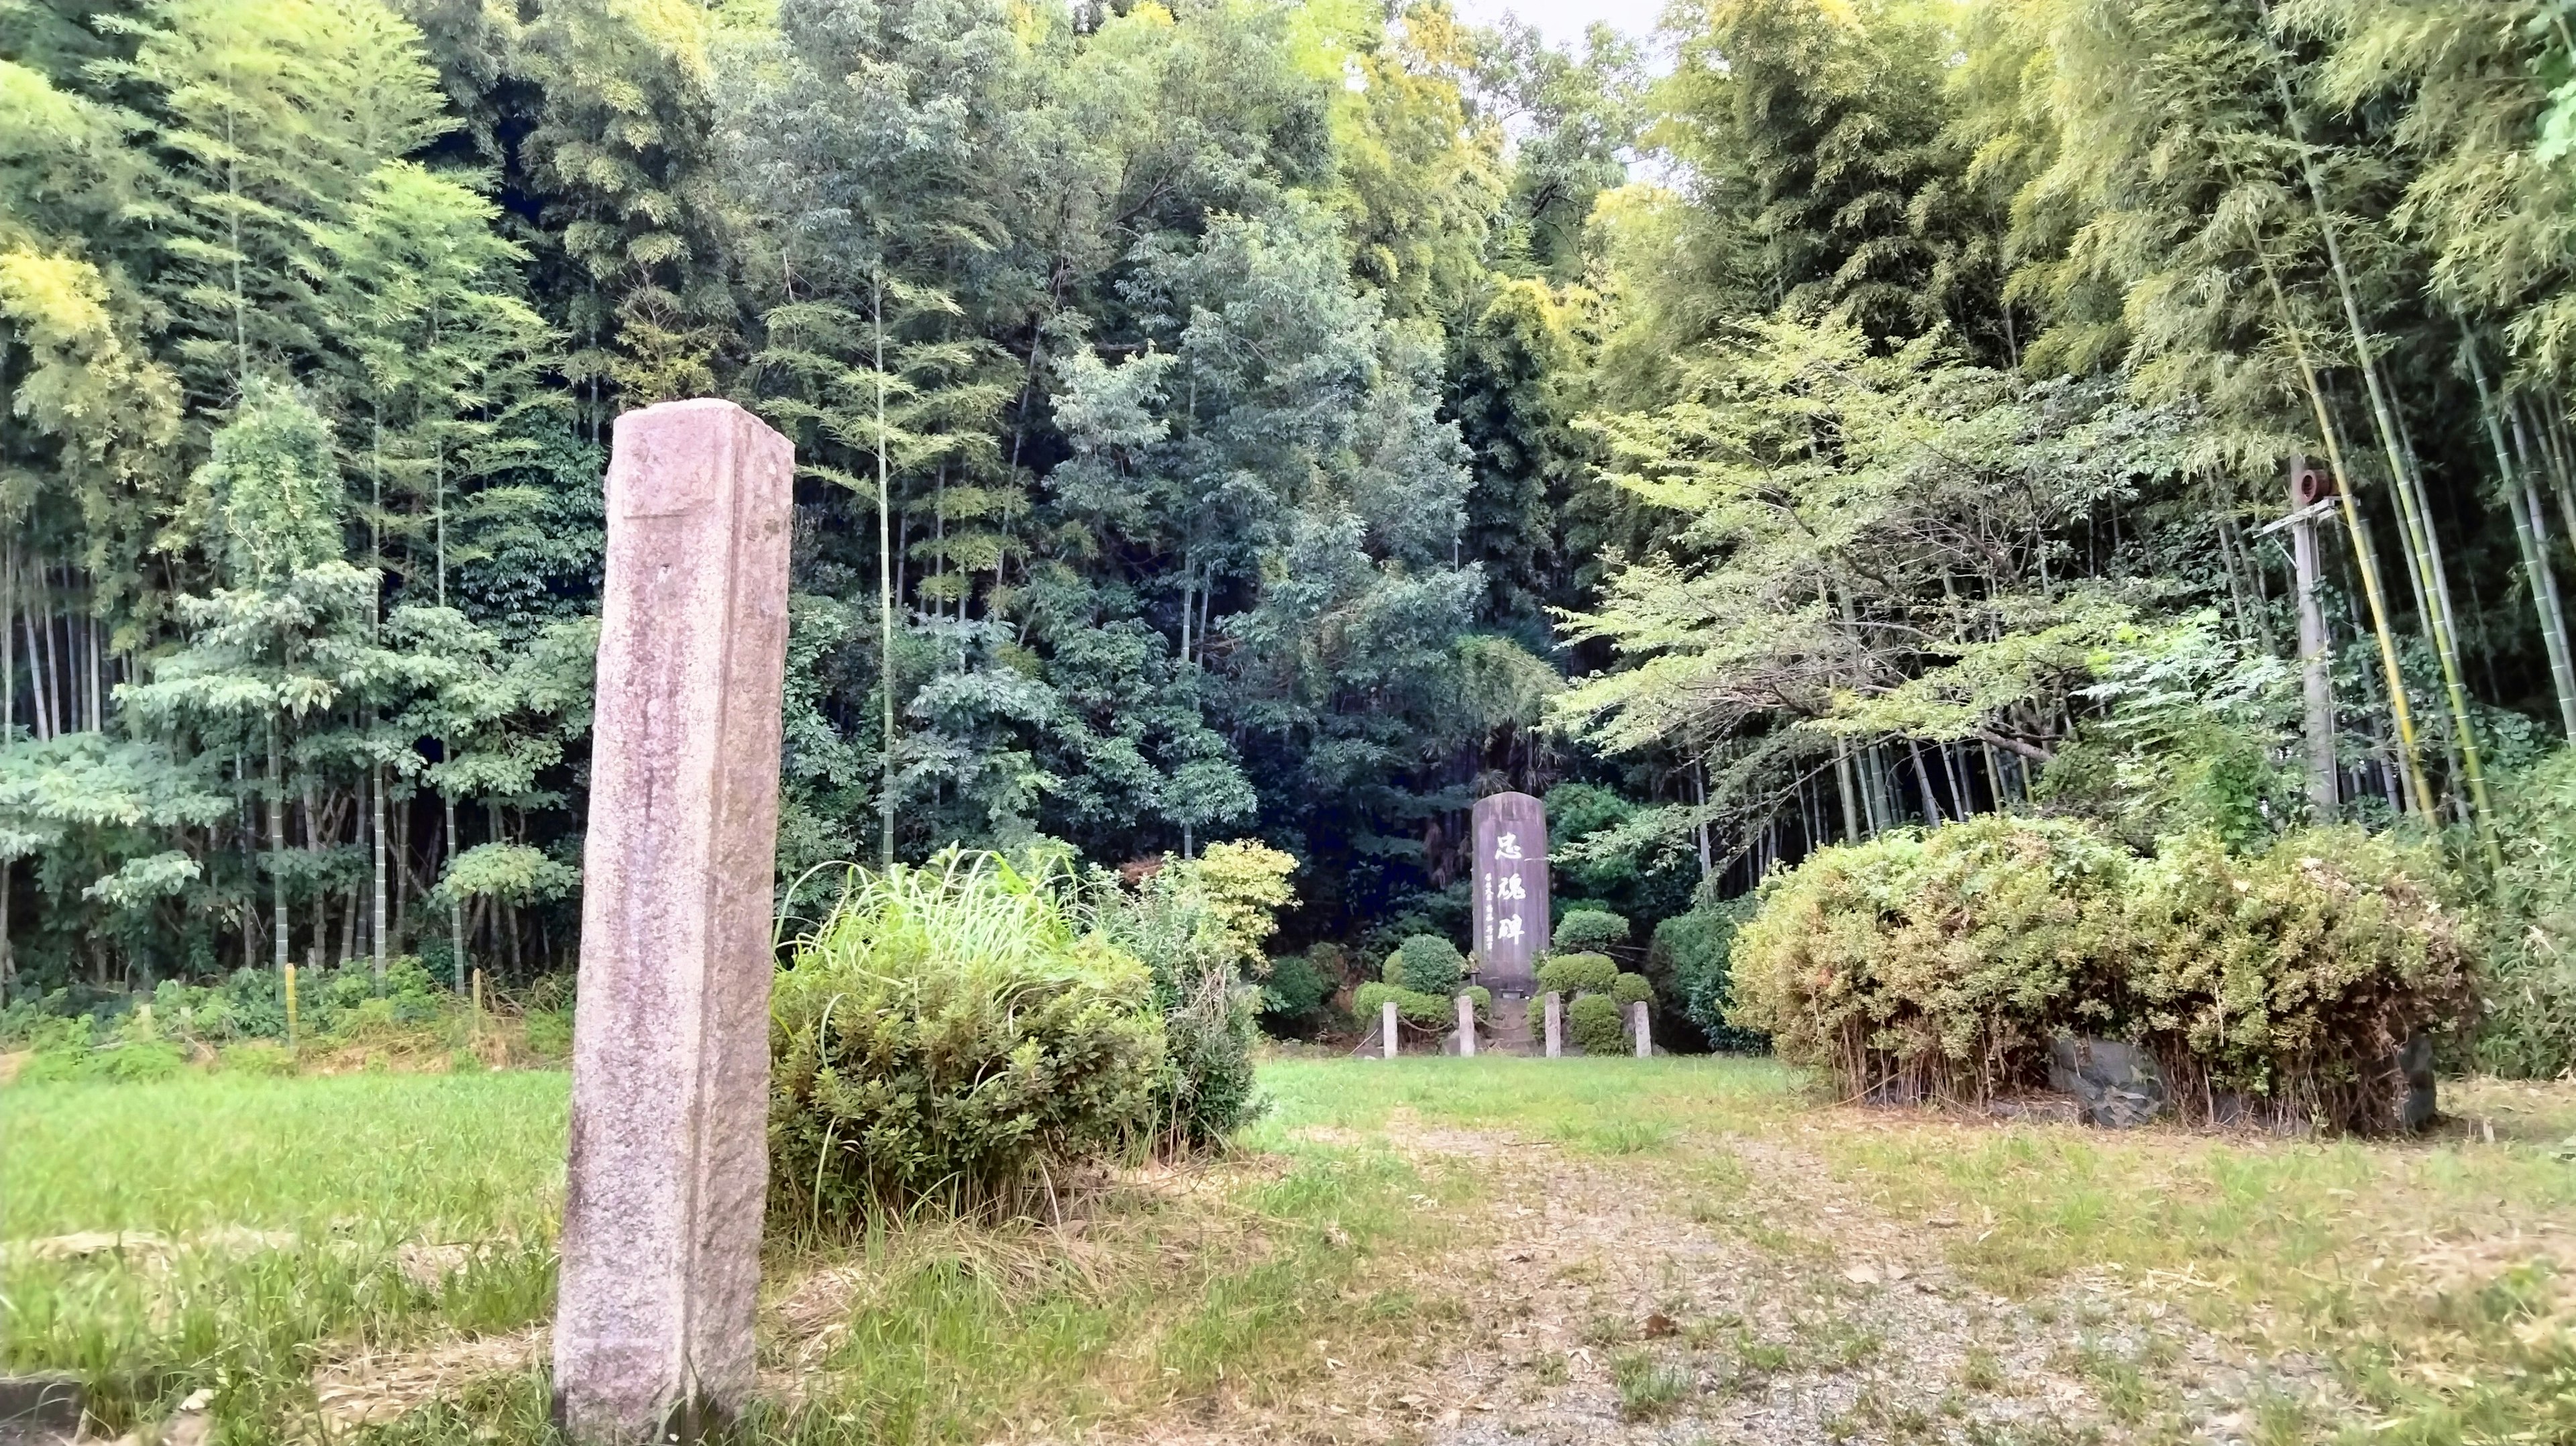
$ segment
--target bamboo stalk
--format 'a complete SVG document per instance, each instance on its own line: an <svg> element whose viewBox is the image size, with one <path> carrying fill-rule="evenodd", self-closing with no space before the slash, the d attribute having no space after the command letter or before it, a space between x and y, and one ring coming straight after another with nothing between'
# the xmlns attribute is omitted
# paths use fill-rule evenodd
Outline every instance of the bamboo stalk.
<svg viewBox="0 0 2576 1446"><path fill-rule="evenodd" d="M0 746L13 741L15 736L16 630L12 625L17 613L17 541L13 533L0 560ZM5 934L0 934L0 949L5 949Z"/></svg>
<svg viewBox="0 0 2576 1446"><path fill-rule="evenodd" d="M881 259L871 279L878 516L882 719L882 754L880 867L891 868L894 856L896 712L894 685L893 556L884 360L883 268Z"/></svg>
<svg viewBox="0 0 2576 1446"><path fill-rule="evenodd" d="M2490 867L2501 869L2501 856L2494 836L2492 807L2461 677L2449 607L2438 560L2428 539L2430 518L2418 515L2419 480L2412 477L2391 402L2379 376L2358 296L2342 251L2321 175L2308 148L2304 124L2291 92L2284 63L2266 47L2277 93L2299 150L2300 167L2348 327L2376 429L2391 470L2392 491L2398 503L2402 539L2410 551L2410 562L2421 571L2434 608L2427 614L2475 812L2475 825ZM2256 1L2267 27L2271 18L2267 0ZM2339 472L2337 480L2349 498L2347 478ZM2276 301L2281 290L2273 280Z"/></svg>
<svg viewBox="0 0 2576 1446"><path fill-rule="evenodd" d="M2554 576L2547 560L2545 519L2537 495L2508 446L2497 403L2481 361L2472 349L2469 361L2480 398L2482 422L2497 462L2500 487L2531 587L2566 736L2576 740L2576 660L2571 660L2567 631Z"/></svg>

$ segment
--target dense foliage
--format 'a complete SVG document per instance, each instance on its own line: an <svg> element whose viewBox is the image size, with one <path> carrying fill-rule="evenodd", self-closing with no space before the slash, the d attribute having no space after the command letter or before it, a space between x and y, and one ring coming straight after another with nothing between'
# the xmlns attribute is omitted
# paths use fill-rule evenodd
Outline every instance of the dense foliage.
<svg viewBox="0 0 2576 1446"><path fill-rule="evenodd" d="M373 990L405 956L449 984L563 969L577 933L606 426L620 410L686 394L734 397L798 446L780 876L1056 839L1099 865L1193 859L1211 837L1257 837L1302 861L1283 945L1464 936L1473 800L1509 788L1545 798L1565 947L1618 952L1828 846L2044 806L2146 855L2185 835L2263 859L2289 830L2342 822L2430 839L2507 920L2488 1055L2518 1071L2568 1057L2555 899L2523 841L2562 834L2576 670L2561 592L2576 531L2576 181L2564 17L2553 3L1690 0L1669 10L1659 52L1606 31L1558 50L1518 23L1470 28L1436 0L1193 0L1172 6L888 0L637 6L573 0L461 9L420 0L32 0L0 21L0 986L12 997L362 962ZM2314 527L2306 654L2285 479L2303 458L2336 484ZM1250 963L1187 1011L1215 1082L1243 1029ZM1320 967L1282 978L1271 1014L1312 1024L1349 977ZM1650 942L1642 962L1671 1010L1711 997ZM1714 925L1660 951L1707 982ZM1167 996L1197 966L1147 959Z"/></svg>
<svg viewBox="0 0 2576 1446"><path fill-rule="evenodd" d="M2429 855L2347 827L2293 832L2257 856L2231 852L2212 834L2173 839L2155 858L2139 859L2096 826L2078 821L1990 817L1828 849L1773 884L1733 942L1734 1022L1768 1032L1783 1057L1827 1068L1852 1097L1980 1099L2045 1082L2048 1041L2061 1033L2133 1039L2153 1051L2184 1114L2207 1117L2240 1098L2280 1117L2360 1130L2395 1122L2397 1051L2417 1033L2449 1031L2468 1017L2473 928L2441 899L2441 869Z"/></svg>

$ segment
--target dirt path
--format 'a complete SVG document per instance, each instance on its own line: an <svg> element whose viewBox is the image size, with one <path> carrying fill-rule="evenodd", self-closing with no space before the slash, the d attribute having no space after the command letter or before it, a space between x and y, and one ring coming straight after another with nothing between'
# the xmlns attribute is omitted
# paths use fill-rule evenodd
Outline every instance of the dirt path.
<svg viewBox="0 0 2576 1446"><path fill-rule="evenodd" d="M1409 1128L1400 1119L1389 1135L1408 1154L1475 1157L1494 1186L1484 1243L1457 1251L1430 1274L1449 1281L1467 1315L1415 1416L1441 1446L1581 1446L1609 1442L1729 1443L1954 1442L2028 1446L2138 1438L2254 1441L2266 1393L2305 1397L2322 1388L2310 1361L2253 1362L2114 1280L2077 1279L2038 1299L2007 1301L1963 1279L1942 1261L1946 1241L1983 1221L1895 1222L1848 1198L1819 1160L1789 1140L1738 1140L1682 1161L1589 1156L1507 1135Z"/></svg>

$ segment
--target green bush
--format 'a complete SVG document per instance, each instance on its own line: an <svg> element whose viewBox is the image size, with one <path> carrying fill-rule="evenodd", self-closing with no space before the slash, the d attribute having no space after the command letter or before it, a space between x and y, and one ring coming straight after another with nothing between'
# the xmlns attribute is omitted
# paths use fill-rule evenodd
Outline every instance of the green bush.
<svg viewBox="0 0 2576 1446"><path fill-rule="evenodd" d="M1106 904L1099 912L1109 942L1148 966L1155 1005L1164 1017L1166 1056L1158 1085L1155 1114L1161 1137L1171 1146L1192 1147L1214 1143L1257 1117L1263 1107L1255 1089L1253 1052L1263 991L1245 972L1264 963L1259 948L1274 928L1273 911L1290 896L1283 881L1295 865L1286 855L1257 844L1211 843L1199 858L1173 861L1129 887L1105 871L1094 874L1093 889Z"/></svg>
<svg viewBox="0 0 2576 1446"><path fill-rule="evenodd" d="M1782 1059L1835 1070L1846 1092L1975 1099L2043 1077L2047 1039L2058 1029L2109 1030L2127 933L2121 894L2131 856L2090 824L1989 815L1930 831L1898 829L1861 844L1821 848L1790 874L1774 876L1733 945L1734 1023L1769 1033Z"/></svg>
<svg viewBox="0 0 2576 1446"><path fill-rule="evenodd" d="M2576 749L2562 749L2537 765L2500 782L2498 836L2505 863L2493 889L2497 926L2490 935L2484 1005L2471 1053L2478 1069L2510 1078L2555 1078L2576 1070Z"/></svg>
<svg viewBox="0 0 2576 1446"><path fill-rule="evenodd" d="M1447 939L1436 935L1421 934L1406 938L1386 960L1382 970L1383 981L1420 993L1446 998L1455 997L1466 977L1466 960Z"/></svg>
<svg viewBox="0 0 2576 1446"><path fill-rule="evenodd" d="M1535 975L1540 991L1572 995L1607 990L1619 973L1615 962L1606 956L1595 953L1570 953L1551 956L1541 961Z"/></svg>
<svg viewBox="0 0 2576 1446"><path fill-rule="evenodd" d="M1735 1023L1769 1031L1783 1059L1831 1069L1847 1094L1977 1100L2045 1078L2047 1040L2062 1032L2139 1040L2157 1056L2183 1112L2206 1112L2226 1092L2326 1126L2372 1131L2391 1122L2395 1048L2417 1029L2442 1030L2463 1018L2469 999L2465 921L2439 898L2432 856L2347 828L2285 834L2260 856L2232 853L2211 833L2169 843L2154 860L2138 860L2097 826L2079 821L1988 816L1930 831L1899 830L1864 844L1826 849L1769 885L1732 947Z"/></svg>
<svg viewBox="0 0 2576 1446"><path fill-rule="evenodd" d="M1262 1014L1273 1029L1285 1033L1299 1032L1311 1027L1339 983L1338 971L1330 971L1314 957L1314 950L1306 953L1281 956L1270 961L1269 974L1261 989Z"/></svg>
<svg viewBox="0 0 2576 1446"><path fill-rule="evenodd" d="M1604 953L1627 944L1630 934L1630 922L1621 915L1604 910L1578 909L1568 911L1552 930L1552 949L1566 953Z"/></svg>
<svg viewBox="0 0 2576 1446"><path fill-rule="evenodd" d="M1614 976L1608 994L1614 1002L1623 1007L1640 1002L1652 1003L1656 996L1651 983L1642 974L1622 972Z"/></svg>
<svg viewBox="0 0 2576 1446"><path fill-rule="evenodd" d="M2130 917L2134 940L2126 981L2135 1015L2130 1028L2154 1048L2171 1088L2185 1101L2213 1090L2265 1100L2280 1117L2372 1132L2393 1128L2401 1089L2392 1060L2411 1034L2465 1020L2472 999L2468 922L2439 897L2440 866L2432 853L2345 826L2285 834L2263 855L2232 854L2210 833L2168 842L2155 859L2132 872Z"/></svg>
<svg viewBox="0 0 2576 1446"><path fill-rule="evenodd" d="M1620 1006L1606 994L1584 994L1565 1006L1565 1028L1572 1042L1587 1054L1607 1056L1628 1053L1631 1049Z"/></svg>
<svg viewBox="0 0 2576 1446"><path fill-rule="evenodd" d="M1730 1024L1726 1014L1732 999L1730 953L1735 934L1756 901L1749 897L1696 907L1688 913L1660 921L1652 934L1646 972L1661 992L1676 1001L1683 1014L1704 1033L1712 1048L1724 1051L1756 1051L1767 1049L1770 1041L1760 1032Z"/></svg>
<svg viewBox="0 0 2576 1446"><path fill-rule="evenodd" d="M931 1200L966 1213L1010 1213L1030 1206L1043 1182L1141 1138L1153 1127L1165 1061L1164 1026L1147 966L1075 920L1069 879L1023 875L995 856L953 856L930 865L854 874L840 901L779 974L773 995L770 1141L772 1209L788 1223L847 1225L875 1211Z"/></svg>

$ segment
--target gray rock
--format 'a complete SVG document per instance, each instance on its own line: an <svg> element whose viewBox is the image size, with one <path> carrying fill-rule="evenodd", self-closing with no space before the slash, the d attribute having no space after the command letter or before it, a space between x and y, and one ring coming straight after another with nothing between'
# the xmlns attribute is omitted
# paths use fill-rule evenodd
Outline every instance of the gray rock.
<svg viewBox="0 0 2576 1446"><path fill-rule="evenodd" d="M77 1440L83 1423L86 1400L84 1388L74 1376L52 1373L22 1376L0 1376L0 1446L52 1446Z"/></svg>
<svg viewBox="0 0 2576 1446"><path fill-rule="evenodd" d="M2398 1051L2394 1067L2402 1082L2397 1115L2398 1129L2408 1132L2420 1130L2432 1122L2438 1113L2433 1043L2428 1033L2419 1030L2411 1035Z"/></svg>
<svg viewBox="0 0 2576 1446"><path fill-rule="evenodd" d="M2150 1053L2138 1046L2106 1039L2061 1035L2050 1041L2050 1087L2077 1099L2086 1122L2105 1128L2124 1129L2148 1123L2165 1109L2168 1095L2162 1075Z"/></svg>

